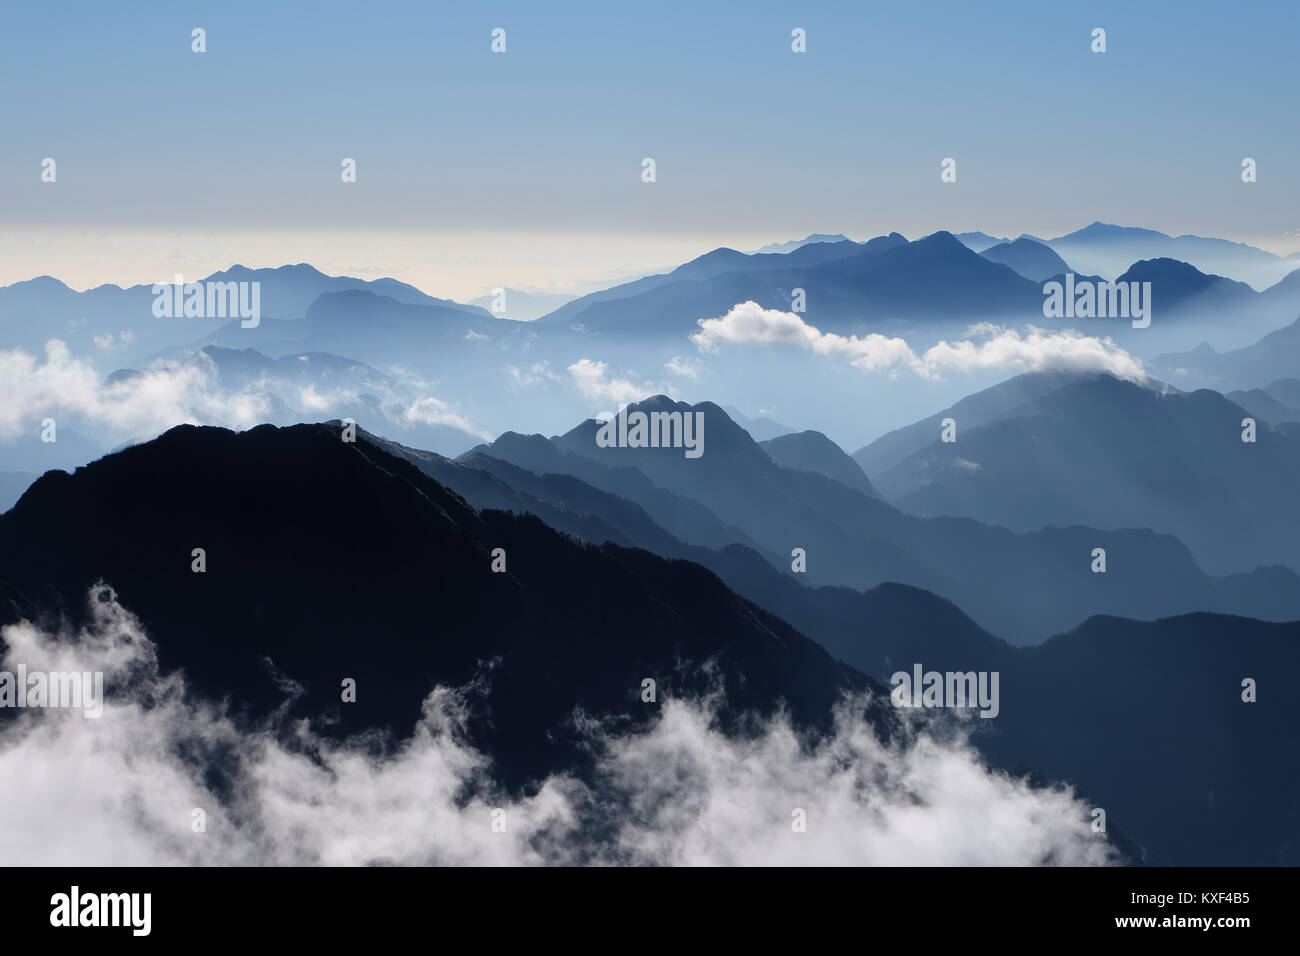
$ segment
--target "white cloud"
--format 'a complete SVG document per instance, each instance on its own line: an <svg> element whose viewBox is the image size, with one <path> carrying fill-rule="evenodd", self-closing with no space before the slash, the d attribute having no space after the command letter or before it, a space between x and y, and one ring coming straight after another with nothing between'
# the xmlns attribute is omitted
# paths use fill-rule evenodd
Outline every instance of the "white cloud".
<svg viewBox="0 0 1300 956"><path fill-rule="evenodd" d="M446 425L455 427L481 438L490 439L491 435L481 431L467 418L459 414L447 403L432 396L422 396L408 405L402 413L402 418L407 424Z"/></svg>
<svg viewBox="0 0 1300 956"><path fill-rule="evenodd" d="M181 423L214 423L242 429L257 423L268 409L266 396L226 393L218 389L210 362L163 363L110 385L102 385L99 374L89 362L73 357L64 342L54 339L46 343L44 363L22 350L0 351L0 380L5 382L6 400L0 404L0 441L15 438L29 425L47 415L73 414L123 435L155 434Z"/></svg>
<svg viewBox="0 0 1300 956"><path fill-rule="evenodd" d="M970 326L967 339L954 342L942 341L918 355L904 339L876 334L846 336L820 331L794 313L763 309L752 301L737 304L725 316L698 320L701 330L690 337L701 352L717 352L723 344L748 345L761 344L790 346L819 354L841 356L865 371L906 370L930 379L950 370L1007 369L1022 371L1109 371L1121 378L1140 381L1145 378L1141 361L1115 344L1112 339L1087 336L1075 330L1047 331L1029 325L1024 333L986 323Z"/></svg>
<svg viewBox="0 0 1300 956"><path fill-rule="evenodd" d="M699 360L677 356L673 356L664 366L672 374L687 378L693 381L697 381L705 370L705 365Z"/></svg>
<svg viewBox="0 0 1300 956"><path fill-rule="evenodd" d="M314 385L308 385L298 390L298 398L299 406L306 411L321 412L326 411L331 405L331 398L319 394Z"/></svg>
<svg viewBox="0 0 1300 956"><path fill-rule="evenodd" d="M628 378L617 378L607 375L607 363L583 358L567 367L573 384L584 397L591 401L621 404L632 402L657 394L666 394L670 396L674 393L667 387L648 381L639 384Z"/></svg>
<svg viewBox="0 0 1300 956"><path fill-rule="evenodd" d="M1086 336L1075 330L1052 332L1029 326L1024 334L989 324L978 324L968 331L973 338L952 343L940 342L925 352L921 359L928 374L934 374L949 369L965 371L976 369L1015 369L1029 371L1072 371L1077 372L1108 371L1121 378L1138 381L1146 378L1141 360L1117 346L1109 337L1101 338Z"/></svg>
<svg viewBox="0 0 1300 956"><path fill-rule="evenodd" d="M882 744L861 718L861 701L846 701L830 734L816 743L801 739L779 715L740 739L718 732L708 703L663 699L661 719L645 731L626 735L590 730L598 771L588 784L563 775L547 779L533 797L508 798L486 781L490 761L458 736L466 697L445 688L432 690L411 738L379 757L364 738L344 742L320 738L299 722L288 746L271 725L236 724L222 706L189 695L181 675L160 676L154 646L129 614L111 600L93 603L94 626L77 636L47 634L26 623L4 629L5 669L103 671L111 693L98 720L73 711L19 710L0 738L0 858L13 865L268 865L636 863L772 865L795 864L966 865L1099 864L1112 861L1107 841L1091 831L1088 807L1065 789L1037 790L982 765L962 738L912 728L899 743ZM222 753L232 775L221 795L210 790L198 754ZM207 814L207 833L191 832L191 810L198 807ZM793 833L790 813L797 806L807 814L807 833ZM491 810L506 809L507 833L491 831Z"/></svg>
<svg viewBox="0 0 1300 956"><path fill-rule="evenodd" d="M854 365L868 370L899 365L915 365L916 357L903 339L891 338L875 333L862 337L824 333L807 323L795 313L764 309L751 301L737 304L723 317L698 320L702 331L690 336L698 349L704 352L718 352L721 344L766 344L790 346L822 354L840 355L850 358Z"/></svg>

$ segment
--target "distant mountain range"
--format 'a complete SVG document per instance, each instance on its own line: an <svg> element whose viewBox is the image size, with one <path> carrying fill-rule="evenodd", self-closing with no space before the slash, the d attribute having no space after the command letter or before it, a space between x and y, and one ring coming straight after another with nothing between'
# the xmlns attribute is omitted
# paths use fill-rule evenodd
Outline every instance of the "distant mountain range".
<svg viewBox="0 0 1300 956"><path fill-rule="evenodd" d="M1116 279L1133 263L1139 260L1168 258L1188 263L1204 273L1231 277L1263 292L1300 266L1300 254L1283 257L1243 243L1191 235L1171 236L1154 230L1095 222L1079 230L1050 240L1027 235L1020 237L1048 246L1078 273L1099 275L1107 279ZM979 231L958 234L957 238L978 254L1013 240L995 238Z"/></svg>
<svg viewBox="0 0 1300 956"><path fill-rule="evenodd" d="M646 276L577 298L505 289L505 313L494 315L492 295L464 304L434 297L397 280L327 276L306 263L261 270L237 265L191 282L260 282L260 322L251 329L235 318L157 318L151 285L104 286L78 293L48 275L0 288L0 342L39 355L49 338L66 340L73 354L112 368L145 364L154 357L184 358L204 345L257 349L273 358L291 351L329 352L380 366L416 362L425 375L441 373L440 355L459 368L476 356L473 343L491 339L494 350L535 348L542 356L559 355L582 335L598 342L641 347L648 338L673 341L680 350L703 318L718 317L745 300L786 312L794 308L795 290L802 290L803 319L823 332L952 335L977 320L1067 328L1114 337L1139 353L1180 349L1202 338L1219 348L1236 348L1300 316L1300 279L1289 274L1300 260L1285 259L1243 244L1096 224L1057 239L993 240L986 235L939 232L910 242L896 231L858 244L839 235L817 234L750 254L720 247L663 274ZM1154 325L1138 337L1124 323L1045 319L1043 283L1069 272L1153 283ZM509 318L535 321L522 330ZM1165 338L1181 328L1184 337Z"/></svg>
<svg viewBox="0 0 1300 956"><path fill-rule="evenodd" d="M783 466L711 402L690 406L661 396L629 406L629 411L693 411L704 415L706 452L694 461L675 450L597 447L594 420L552 439L508 433L471 453L497 458L538 474L568 474L605 491L636 500L653 520L693 544L720 550L737 539L681 519L682 498L702 506L726 526L741 530L777 568L790 569L793 548L805 549L807 582L861 588L892 581L914 585L950 597L985 628L1017 644L1036 643L1096 613L1148 618L1199 610L1229 612L1276 620L1300 619L1300 577L1281 567L1218 578L1205 576L1182 541L1146 530L1103 530L1079 526L1045 528L1020 534L962 519L914 517L820 472ZM1092 550L1105 548L1110 566L1104 575L1090 572ZM654 490L673 493L672 506L644 493L646 479ZM999 582L1018 581L1014 596ZM636 474L642 490L628 478Z"/></svg>
<svg viewBox="0 0 1300 956"><path fill-rule="evenodd" d="M802 239L768 244L756 250L756 254L766 254L775 253L782 254L791 252L806 245L818 243L836 243L850 241L847 236L840 234L831 234L813 233Z"/></svg>
<svg viewBox="0 0 1300 956"><path fill-rule="evenodd" d="M1083 229L1048 241L1049 245L1078 271L1100 274L1107 278L1115 278L1136 260L1167 258L1184 261L1205 273L1229 276L1262 291L1274 285L1296 268L1297 262L1242 243L1191 235L1171 236L1153 230L1094 222Z"/></svg>
<svg viewBox="0 0 1300 956"><path fill-rule="evenodd" d="M62 338L79 354L116 349L127 357L141 356L200 338L205 327L211 332L228 321L217 318L156 318L152 311L155 298L149 283L125 288L109 284L78 293L52 277L44 276L0 288L0 341L8 347L18 346L39 354L47 338ZM239 264L205 277L185 276L185 282L260 282L260 311L265 318L301 319L320 295L347 290L367 290L397 302L443 307L481 316L491 316L484 310L429 296L414 287L390 278L371 280L328 276L306 263L275 268L250 269ZM175 276L158 276L158 282L171 284Z"/></svg>
<svg viewBox="0 0 1300 956"><path fill-rule="evenodd" d="M573 300L537 321L543 327L559 325L586 334L637 339L659 336L685 337L696 330L699 319L724 315L737 303L751 300L766 309L791 312L797 290L803 290L804 320L824 331L858 334L874 331L898 334L909 326L949 325L985 320L1077 329L1145 346L1184 326L1228 342L1271 330L1300 311L1300 291L1290 282L1278 282L1263 294L1244 283L1204 273L1188 264L1163 257L1129 258L1111 277L1126 282L1150 283L1154 328L1135 336L1127 321L1044 318L1044 282L1074 272L1080 279L1094 277L1094 270L1061 255L1061 248L1025 237L975 251L945 231L910 242L896 232L860 244L849 241L809 243L785 254L746 254L727 249L715 250L663 275L650 276Z"/></svg>

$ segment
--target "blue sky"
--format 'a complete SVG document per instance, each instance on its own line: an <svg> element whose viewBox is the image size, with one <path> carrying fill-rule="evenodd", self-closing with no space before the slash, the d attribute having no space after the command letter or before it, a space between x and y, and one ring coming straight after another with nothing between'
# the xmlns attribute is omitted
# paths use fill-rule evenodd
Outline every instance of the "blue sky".
<svg viewBox="0 0 1300 956"><path fill-rule="evenodd" d="M466 296L501 281L540 287L672 264L720 243L743 248L823 230L862 238L896 229L912 237L942 228L1053 236L1099 220L1250 241L1282 253L1300 249L1300 134L1294 90L1300 3L933 3L520 4L326 3L286 5L157 3L32 5L6 11L0 41L0 247L3 283L45 271L73 281L149 281L181 262L268 265L304 259L406 278L436 293ZM1238 177L1242 156L1257 159L1260 181L1247 187ZM58 162L58 183L40 183L40 161L48 155ZM958 182L939 183L939 161L957 158ZM357 158L358 183L339 182L342 157ZM489 52L491 28L507 29L507 53ZM208 53L190 52L190 29L206 28ZM1108 53L1090 53L1090 31L1106 28ZM658 182L640 182L641 158L656 158ZM808 53L789 51L793 27L807 30Z"/></svg>

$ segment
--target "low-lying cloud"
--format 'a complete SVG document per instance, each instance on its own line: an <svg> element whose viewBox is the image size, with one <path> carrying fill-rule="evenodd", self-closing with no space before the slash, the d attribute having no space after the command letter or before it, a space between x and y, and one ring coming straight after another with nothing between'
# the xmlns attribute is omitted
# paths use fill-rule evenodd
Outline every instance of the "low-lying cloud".
<svg viewBox="0 0 1300 956"><path fill-rule="evenodd" d="M313 421L351 412L364 399L389 424L403 429L417 425L450 425L481 438L491 437L448 403L413 386L409 388L400 372L390 376L377 372L358 381L326 388L301 379L264 376L235 388L222 387L216 364L202 351L183 361L160 360L130 375L106 383L90 361L72 355L65 342L52 338L45 346L44 362L21 349L0 350L0 380L5 382L6 400L0 404L0 444L31 431L46 416L62 424L65 418L95 430L109 445L128 439L147 440L178 424L201 424L243 429L268 421L283 423L297 415ZM304 361L303 376L310 375L310 363ZM367 422L377 429L384 423Z"/></svg>
<svg viewBox="0 0 1300 956"><path fill-rule="evenodd" d="M94 602L94 624L81 634L50 635L27 623L4 629L4 668L105 671L108 690L103 716L92 721L73 711L23 710L0 727L0 857L12 865L617 864L732 865L805 864L957 865L1101 864L1113 861L1108 842L1089 827L1087 808L1066 789L1032 789L1020 780L986 769L961 737L940 739L918 724L900 743L882 744L861 717L861 702L845 701L832 733L815 744L803 738L779 715L742 737L726 737L714 726L710 701L663 700L661 719L644 732L617 735L594 725L589 736L599 757L597 774L584 782L562 774L549 778L533 796L510 799L490 783L490 760L467 742L461 731L468 696L454 689L433 688L412 736L385 756L366 739L335 741L315 735L306 724L242 726L221 705L188 697L183 676L159 674L155 649L139 623L110 598ZM204 755L221 755L230 775L220 794L209 788ZM192 832L195 808L206 814L206 832ZM505 833L492 830L493 811L505 810ZM806 833L791 828L796 809L806 815Z"/></svg>
<svg viewBox="0 0 1300 956"><path fill-rule="evenodd" d="M1106 371L1124 379L1140 381L1146 378L1141 361L1115 344L1109 337L1099 338L1073 330L1049 331L1029 325L1024 333L985 322L969 327L969 338L954 342L942 341L918 355L903 338L874 334L846 336L819 330L794 313L762 308L752 301L737 304L724 316L698 320L701 330L690 337L700 352L718 352L723 345L776 345L845 358L863 371L910 371L922 377L933 378L945 372L990 369L1012 369L1020 371Z"/></svg>

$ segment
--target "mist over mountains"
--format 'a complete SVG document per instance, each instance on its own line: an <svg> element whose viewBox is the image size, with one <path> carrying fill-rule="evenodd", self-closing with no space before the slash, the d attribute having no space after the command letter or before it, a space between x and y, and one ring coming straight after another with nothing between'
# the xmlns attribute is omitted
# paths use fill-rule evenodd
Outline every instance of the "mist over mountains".
<svg viewBox="0 0 1300 956"><path fill-rule="evenodd" d="M149 752L150 772L169 782L196 778L235 834L221 862L327 861L339 820L289 846L267 846L265 822L296 803L265 783L293 768L309 804L332 801L345 780L366 812L392 824L381 779L418 806L421 781L436 780L444 836L403 849L370 834L347 861L698 862L754 862L739 851L697 849L750 842L789 862L895 862L925 852L901 822L916 804L930 824L969 832L929 862L1294 864L1297 723L1276 680L1300 664L1300 359L1298 263L1238 243L1097 224L1056 239L888 232L862 243L824 232L746 253L720 247L674 268L574 298L511 288L462 305L391 279L332 278L307 265L230 269L190 282L259 283L262 316L156 317L150 285L74 291L48 276L0 288L0 371L10 395L0 412L0 647L12 664L74 653L109 672L114 735L94 739L57 718L0 711L0 759L28 759L44 739L61 779L97 741L107 781L141 734L169 742ZM1152 323L1044 317L1044 284L1065 277L1151 284ZM966 707L897 707L891 678L913 670L1000 675L1000 699L988 720ZM453 834L496 806L521 818L523 835L502 851ZM165 819L178 795L123 773L119 794ZM789 843L791 811L810 808L822 828L808 845ZM186 862L166 840L141 840L153 859ZM746 808L732 820L712 813L715 798ZM1104 834L1087 822L1097 807L1112 821ZM655 441L628 439L641 415Z"/></svg>

